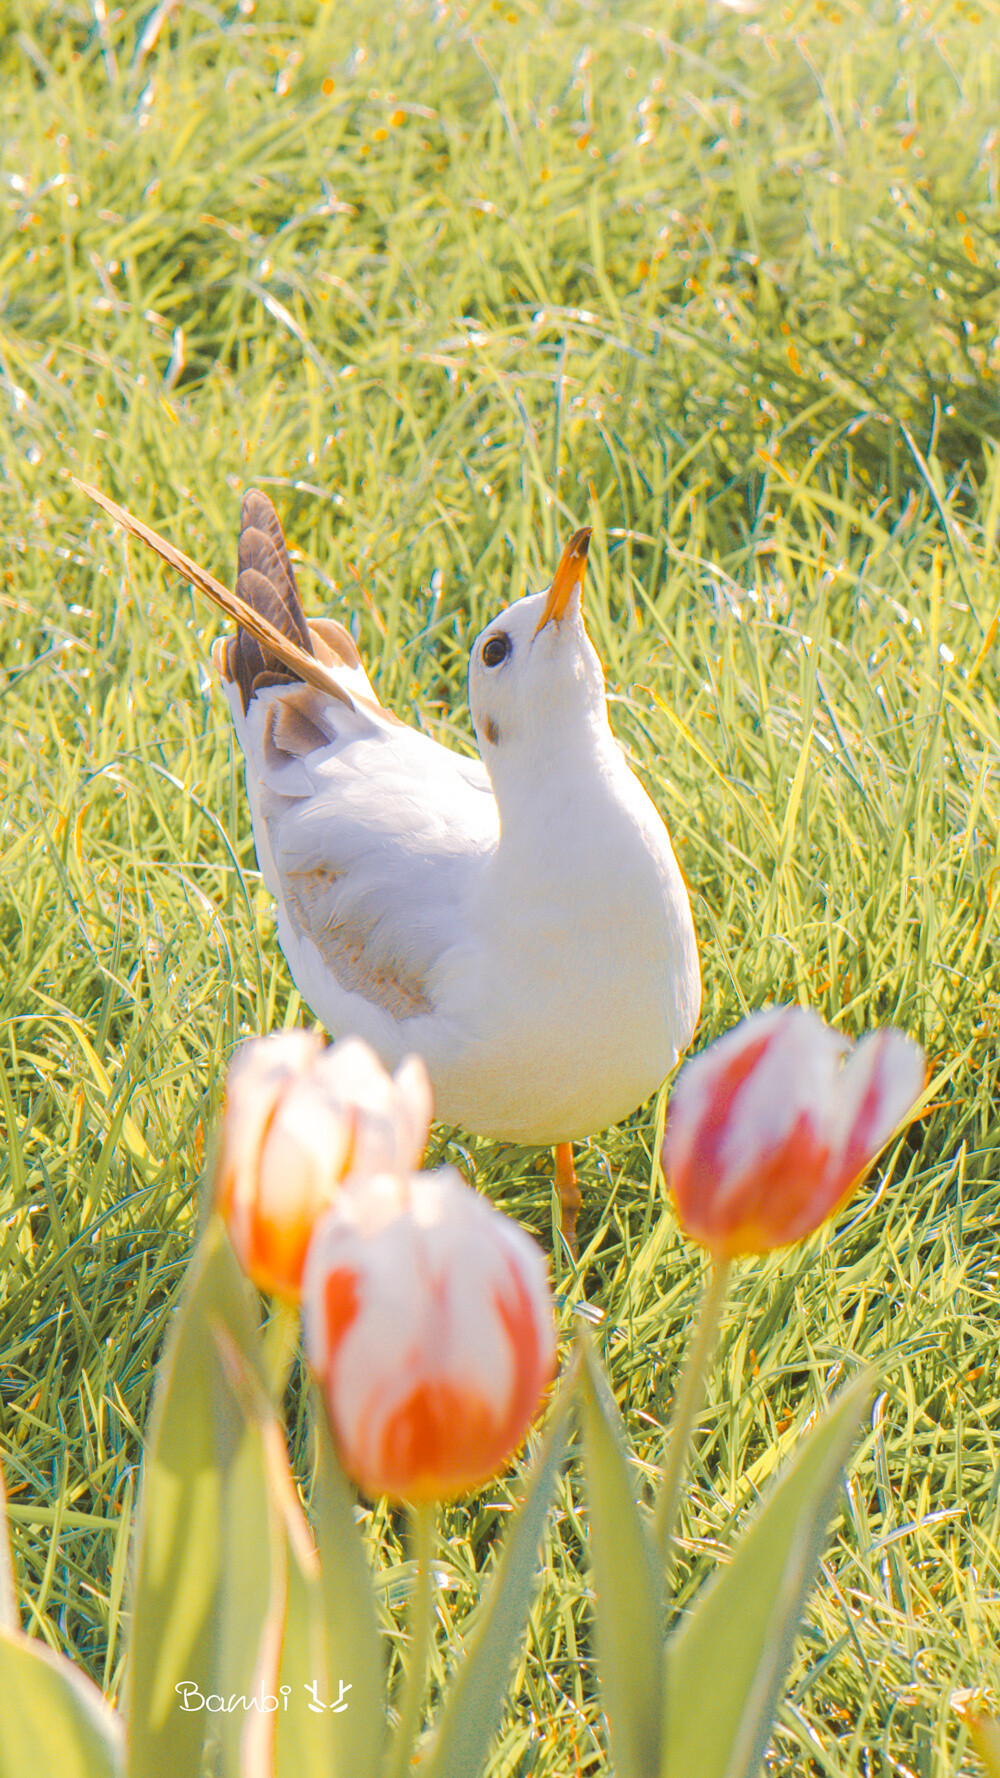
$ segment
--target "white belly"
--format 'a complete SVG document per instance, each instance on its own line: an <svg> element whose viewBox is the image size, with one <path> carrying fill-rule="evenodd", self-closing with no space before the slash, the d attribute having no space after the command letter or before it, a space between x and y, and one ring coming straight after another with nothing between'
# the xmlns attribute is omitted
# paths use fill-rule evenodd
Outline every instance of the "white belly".
<svg viewBox="0 0 1000 1778"><path fill-rule="evenodd" d="M701 1004L700 970L689 900L664 829L657 819L653 845L619 846L617 855L598 859L589 880L582 882L578 871L547 885L508 881L486 901L486 919L476 918L479 954L464 952L468 981L455 981L454 1030L464 1033L459 1047L435 1046L427 1054L438 1117L486 1135L529 1144L563 1141L593 1133L621 1119L657 1089L691 1040Z"/></svg>

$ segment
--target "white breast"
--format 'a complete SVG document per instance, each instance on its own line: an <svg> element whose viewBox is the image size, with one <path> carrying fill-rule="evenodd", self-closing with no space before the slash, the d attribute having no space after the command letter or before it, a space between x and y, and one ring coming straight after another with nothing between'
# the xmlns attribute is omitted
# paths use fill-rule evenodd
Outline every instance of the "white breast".
<svg viewBox="0 0 1000 1778"><path fill-rule="evenodd" d="M700 971L690 903L665 827L615 745L598 783L565 784L558 803L544 798L523 831L503 829L496 853L475 887L465 920L466 940L437 986L443 1029L462 1030L461 1048L428 1056L439 1116L492 1136L529 1143L564 1141L594 1132L627 1115L660 1084L692 1037L700 1005Z"/></svg>

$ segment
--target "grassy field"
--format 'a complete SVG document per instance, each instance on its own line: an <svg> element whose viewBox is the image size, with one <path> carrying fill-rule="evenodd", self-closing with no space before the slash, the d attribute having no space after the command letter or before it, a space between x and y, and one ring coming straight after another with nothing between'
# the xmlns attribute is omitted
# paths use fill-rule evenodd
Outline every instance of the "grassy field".
<svg viewBox="0 0 1000 1778"><path fill-rule="evenodd" d="M693 894L706 985L698 1047L763 1003L799 998L850 1034L893 1021L928 1045L933 1101L823 1240L737 1270L684 1514L684 1597L712 1567L741 1515L837 1379L874 1364L879 1395L806 1618L767 1766L771 1773L934 1778L977 1770L950 1700L956 1688L1000 1689L1000 1151L996 1124L999 683L992 624L1000 599L999 5L812 0L740 13L694 1L393 4L92 5L12 0L0 25L0 473L4 702L0 1091L8 1154L0 1180L2 1459L25 1622L118 1695L127 1633L126 1538L153 1367L194 1230L196 1181L228 1054L242 1036L309 1017L291 986L257 872L229 717L207 661L214 617L76 495L67 473L97 482L231 584L240 490L263 485L279 506L309 610L348 613L383 698L439 739L472 748L463 684L469 639L504 602L542 584L571 528L594 525L587 619L607 671L615 728L671 828ZM653 1462L704 1263L679 1235L654 1164L662 1099L583 1150L585 1260L577 1277L555 1260L566 1326L585 1297L641 1464ZM590 1654L585 1530L568 1480L547 1537L543 1580L493 1772L562 1776L608 1769ZM437 1671L459 1659L463 1623L519 1478L449 1512ZM434 1146L551 1246L547 1158L440 1130ZM396 1515L378 1508L368 1520L391 1635L412 1581Z"/></svg>

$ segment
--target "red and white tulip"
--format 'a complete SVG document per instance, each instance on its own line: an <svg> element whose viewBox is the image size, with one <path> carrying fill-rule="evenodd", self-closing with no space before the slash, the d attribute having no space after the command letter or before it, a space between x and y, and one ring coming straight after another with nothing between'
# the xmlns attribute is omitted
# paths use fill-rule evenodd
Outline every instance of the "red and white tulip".
<svg viewBox="0 0 1000 1778"><path fill-rule="evenodd" d="M431 1120L431 1090L423 1063L411 1057L391 1077L365 1043L352 1037L327 1049L316 1034L293 1030L243 1044L229 1068L216 1179L216 1199L241 1265L262 1290L297 1300L306 1250L315 1224L350 1174L409 1169L420 1164Z"/></svg>
<svg viewBox="0 0 1000 1778"><path fill-rule="evenodd" d="M895 1028L872 1032L853 1045L808 1009L789 1005L753 1015L685 1065L671 1097L662 1152L663 1169L685 1231L721 1259L768 1250L806 1237L845 1201L920 1095L925 1079L925 1054L919 1045Z"/></svg>
<svg viewBox="0 0 1000 1778"><path fill-rule="evenodd" d="M446 1169L438 1172L351 1180L318 1226L306 1257L302 1296L306 1355L321 1384L342 1463L348 1474L371 1496L387 1494L413 1502L451 1496L473 1489L498 1471L521 1442L554 1370L556 1341L545 1257L533 1239Z"/></svg>

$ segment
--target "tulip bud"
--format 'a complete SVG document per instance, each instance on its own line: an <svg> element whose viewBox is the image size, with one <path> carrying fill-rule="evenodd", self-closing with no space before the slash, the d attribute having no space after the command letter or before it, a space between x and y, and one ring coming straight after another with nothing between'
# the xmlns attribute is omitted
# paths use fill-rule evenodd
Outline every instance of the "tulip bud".
<svg viewBox="0 0 1000 1778"><path fill-rule="evenodd" d="M412 1501L446 1498L475 1488L499 1470L521 1441L554 1369L555 1333L545 1258L533 1239L446 1169L435 1173L355 1180L345 1187L317 1228L308 1252L303 1280L304 1345L310 1364L321 1383L340 1457L348 1473L371 1496L387 1494Z"/></svg>
<svg viewBox="0 0 1000 1778"><path fill-rule="evenodd" d="M925 1060L922 1048L895 1028L872 1032L853 1045L809 1010L793 1005L754 1014L684 1066L671 1096L661 1160L684 1230L720 1259L768 1250L806 1237L849 1196L883 1145L914 1105L924 1085Z"/></svg>
<svg viewBox="0 0 1000 1778"><path fill-rule="evenodd" d="M318 1216L327 1208L348 1175L392 1169L407 1171L420 1162L431 1122L430 1089L423 1063L410 1057L391 1078L371 1050L357 1038L326 1048L316 1034L293 1030L243 1044L229 1067L216 1182L216 1199L242 1267L262 1290L297 1300L307 1244Z"/></svg>

